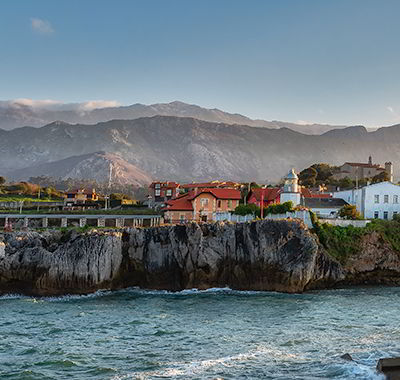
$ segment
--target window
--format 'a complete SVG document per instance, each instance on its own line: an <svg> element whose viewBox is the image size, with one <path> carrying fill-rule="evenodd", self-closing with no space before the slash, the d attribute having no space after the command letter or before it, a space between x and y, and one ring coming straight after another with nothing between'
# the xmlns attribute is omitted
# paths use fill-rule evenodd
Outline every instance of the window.
<svg viewBox="0 0 400 380"><path fill-rule="evenodd" d="M170 197L171 195L172 197L172 189L167 189L166 192L166 196Z"/></svg>
<svg viewBox="0 0 400 380"><path fill-rule="evenodd" d="M389 195L384 195L384 203L389 203Z"/></svg>
<svg viewBox="0 0 400 380"><path fill-rule="evenodd" d="M388 211L384 211L383 215L383 219L387 220L388 218Z"/></svg>
<svg viewBox="0 0 400 380"><path fill-rule="evenodd" d="M208 198L204 198L200 200L201 204L201 208L202 207L208 206Z"/></svg>
<svg viewBox="0 0 400 380"><path fill-rule="evenodd" d="M184 214L180 214L180 223L184 223L185 221L185 215Z"/></svg>
<svg viewBox="0 0 400 380"><path fill-rule="evenodd" d="M379 201L379 195L374 195L374 199L375 203L377 203L378 205Z"/></svg>
<svg viewBox="0 0 400 380"><path fill-rule="evenodd" d="M398 195L394 195L393 198L393 202L394 204L398 204Z"/></svg>
<svg viewBox="0 0 400 380"><path fill-rule="evenodd" d="M155 196L160 196L160 189L157 190L156 188L155 192Z"/></svg>
<svg viewBox="0 0 400 380"><path fill-rule="evenodd" d="M217 202L217 208L221 208L222 206L222 202L223 201L219 200Z"/></svg>
<svg viewBox="0 0 400 380"><path fill-rule="evenodd" d="M160 189L160 183L156 183L158 184L155 184L155 189Z"/></svg>
<svg viewBox="0 0 400 380"><path fill-rule="evenodd" d="M379 218L379 213L380 212L376 211L374 213L374 218L377 219Z"/></svg>
<svg viewBox="0 0 400 380"><path fill-rule="evenodd" d="M232 208L232 200L228 200L228 208Z"/></svg>
<svg viewBox="0 0 400 380"><path fill-rule="evenodd" d="M393 213L393 218L395 218L398 213L399 212L395 211Z"/></svg>

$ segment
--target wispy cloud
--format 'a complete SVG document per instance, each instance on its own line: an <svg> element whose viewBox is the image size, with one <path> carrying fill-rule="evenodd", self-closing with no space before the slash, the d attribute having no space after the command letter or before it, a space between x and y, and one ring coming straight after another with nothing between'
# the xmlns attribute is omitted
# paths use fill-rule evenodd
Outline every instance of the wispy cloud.
<svg viewBox="0 0 400 380"><path fill-rule="evenodd" d="M88 101L80 104L80 108L83 110L92 110L98 108L105 108L121 106L119 105L121 104L116 101L101 100L97 100L95 101Z"/></svg>
<svg viewBox="0 0 400 380"><path fill-rule="evenodd" d="M54 33L54 30L50 22L49 21L37 18L31 18L31 24L32 30L40 34L44 34L48 35Z"/></svg>
<svg viewBox="0 0 400 380"><path fill-rule="evenodd" d="M101 108L117 107L121 105L120 103L114 100L90 100L85 102L79 103L65 103L61 101L51 99L37 100L32 99L28 98L20 98L18 99L8 100L4 101L0 101L0 107L29 107L33 109L63 110L70 110L80 112L85 112L90 111L94 109Z"/></svg>

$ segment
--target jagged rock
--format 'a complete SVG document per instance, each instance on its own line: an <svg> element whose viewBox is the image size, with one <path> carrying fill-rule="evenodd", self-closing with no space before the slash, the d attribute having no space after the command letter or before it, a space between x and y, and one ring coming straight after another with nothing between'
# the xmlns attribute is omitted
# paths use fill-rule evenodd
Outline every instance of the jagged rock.
<svg viewBox="0 0 400 380"><path fill-rule="evenodd" d="M345 360L348 361L353 361L353 359L351 355L347 353L341 356L340 357L340 358Z"/></svg>
<svg viewBox="0 0 400 380"><path fill-rule="evenodd" d="M167 226L148 229L127 229L122 232L104 232L94 231L84 234L73 232L64 235L59 231L7 233L1 236L4 243L0 245L0 293L17 292L42 295L91 292L101 288L114 289L132 286L157 289L180 290L188 288L230 287L237 289L268 290L288 292L301 292L307 289L329 286L344 278L344 274L339 264L322 251L316 237L299 221L277 221L266 220L251 223L237 224L192 224L184 226Z"/></svg>

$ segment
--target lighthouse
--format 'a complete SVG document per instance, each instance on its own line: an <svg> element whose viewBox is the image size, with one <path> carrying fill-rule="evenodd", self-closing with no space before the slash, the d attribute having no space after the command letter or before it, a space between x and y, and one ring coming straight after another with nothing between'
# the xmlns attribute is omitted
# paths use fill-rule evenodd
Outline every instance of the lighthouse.
<svg viewBox="0 0 400 380"><path fill-rule="evenodd" d="M298 183L298 177L293 168L292 168L284 179L284 185L283 190L280 195L280 203L284 203L290 201L293 203L293 206L298 206L301 202L301 195Z"/></svg>

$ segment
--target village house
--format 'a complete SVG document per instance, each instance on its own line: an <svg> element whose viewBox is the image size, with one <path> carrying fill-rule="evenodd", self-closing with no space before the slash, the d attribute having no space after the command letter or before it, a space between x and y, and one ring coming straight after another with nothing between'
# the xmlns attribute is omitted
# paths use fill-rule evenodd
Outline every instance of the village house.
<svg viewBox="0 0 400 380"><path fill-rule="evenodd" d="M371 155L367 163L346 162L340 167L340 171L332 176L338 180L346 178L346 177L354 181L360 180L371 179L376 176L381 174L386 173L388 179L391 183L393 180L393 166L391 162L386 162L384 167L378 164L373 164Z"/></svg>
<svg viewBox="0 0 400 380"><path fill-rule="evenodd" d="M153 205L161 204L165 203L170 200L176 198L179 194L180 184L172 181L156 181L151 183L149 187L150 201Z"/></svg>
<svg viewBox="0 0 400 380"><path fill-rule="evenodd" d="M298 176L293 168L284 179L284 186L279 192L279 200L276 200L276 203L292 202L294 206L303 206L314 212L316 214L321 217L336 217L340 209L344 206L348 204L346 200L334 198L331 193L317 193L299 185L298 182Z"/></svg>
<svg viewBox="0 0 400 380"><path fill-rule="evenodd" d="M388 220L393 219L393 217L400 213L400 186L394 184L388 181L367 185L360 188L344 191L339 191L334 193L334 198L340 198L351 204L356 206L357 209L365 219L384 219Z"/></svg>
<svg viewBox="0 0 400 380"><path fill-rule="evenodd" d="M281 189L276 187L272 188L257 188L251 189L247 197L247 204L256 204L259 208L262 203L264 208L268 207L271 204L276 204L280 202L280 195Z"/></svg>
<svg viewBox="0 0 400 380"><path fill-rule="evenodd" d="M332 193L313 192L307 188L303 187L298 184L298 177L293 168L285 178L285 182L283 188L278 187L264 188L255 188L250 191L247 197L247 204L256 204L259 208L262 202L265 209L267 207L271 204L278 204L290 201L295 205L304 205L305 199L321 199L332 198Z"/></svg>
<svg viewBox="0 0 400 380"><path fill-rule="evenodd" d="M164 219L170 223L182 223L190 221L201 221L206 222L215 221L217 215L227 213L233 211L239 204L241 197L240 190L235 189L213 188L205 188L200 190L187 193L179 196L175 199L167 202L167 206L163 209L165 210Z"/></svg>
<svg viewBox="0 0 400 380"><path fill-rule="evenodd" d="M70 191L66 192L64 202L64 209L72 208L93 208L98 206L96 203L99 198L97 193L95 189L90 190L82 189L77 189Z"/></svg>
<svg viewBox="0 0 400 380"><path fill-rule="evenodd" d="M344 199L330 197L326 198L320 198L312 197L310 198L304 198L303 205L310 210L315 213L318 217L327 218L334 218L338 216L340 209L348 204Z"/></svg>

